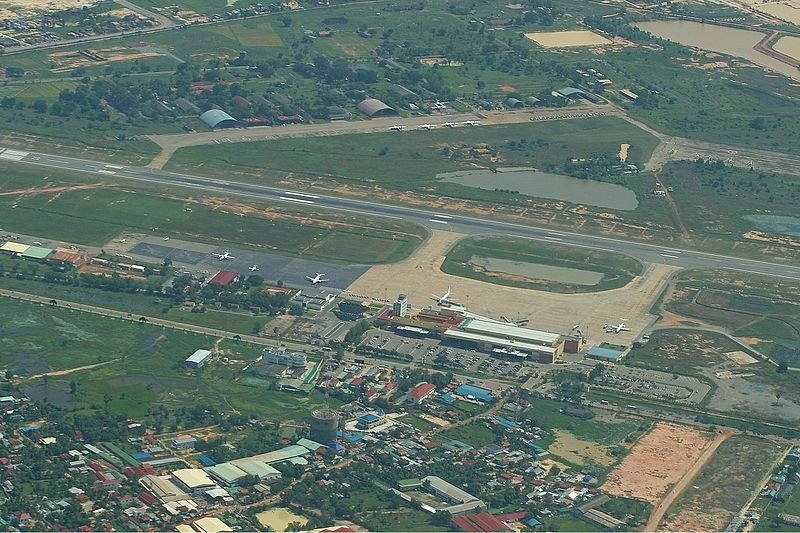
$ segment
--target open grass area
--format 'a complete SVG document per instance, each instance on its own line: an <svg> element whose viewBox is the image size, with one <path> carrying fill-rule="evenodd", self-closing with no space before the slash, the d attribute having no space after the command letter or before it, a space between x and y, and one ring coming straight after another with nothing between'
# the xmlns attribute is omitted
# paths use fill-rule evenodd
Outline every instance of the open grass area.
<svg viewBox="0 0 800 533"><path fill-rule="evenodd" d="M302 416L323 403L315 393L308 397L298 397L278 392L240 385L235 380L240 370L260 354L260 347L225 340L218 344L214 338L64 309L0 299L0 326L5 345L3 362L16 374L21 375L23 391L33 399L50 402L67 409L80 411L102 409L132 417L145 417L152 405L163 405L172 408L205 404L266 418ZM194 372L186 371L183 360L198 348L212 349L216 344L217 356L206 368ZM53 375L32 380L27 376L107 362L113 363L64 375ZM230 359L230 364L220 363L221 355Z"/></svg>
<svg viewBox="0 0 800 533"><path fill-rule="evenodd" d="M577 532L595 532L606 531L595 523L570 514L564 514L545 520L544 525L545 530L550 531Z"/></svg>
<svg viewBox="0 0 800 533"><path fill-rule="evenodd" d="M800 296L800 283L751 274L709 270L705 271L687 271L679 274L675 281L675 287L663 305L666 310L713 326L727 329L735 335L745 338L748 342L777 361L784 361L793 366L800 366L800 307L797 303Z"/></svg>
<svg viewBox="0 0 800 533"><path fill-rule="evenodd" d="M194 171L202 164L203 172L226 171L231 179L237 179L230 169L261 175L265 170L329 175L343 180L377 184L391 189L416 190L425 187L437 187L437 174L476 167L529 166L554 171L563 167L568 158L585 158L601 153L618 153L621 143L631 143L630 161L645 161L658 143L654 137L622 120L613 118L600 118L591 120L548 122L406 132L346 135L331 137L288 139L227 145L223 144L179 149L170 161L167 168ZM451 150L485 143L498 151L501 163L452 156ZM521 140L525 141L523 147L513 144Z"/></svg>
<svg viewBox="0 0 800 533"><path fill-rule="evenodd" d="M449 531L450 528L434 524L430 513L415 509L402 509L390 512L363 512L358 515L359 522L367 525L370 531L432 532L441 531Z"/></svg>
<svg viewBox="0 0 800 533"><path fill-rule="evenodd" d="M442 272L502 285L567 293L603 291L624 286L642 272L643 264L628 256L614 253L594 251L522 239L495 237L462 239L448 252L442 267ZM572 269L568 273L580 278L580 270L592 274L602 274L601 278L595 284L581 284L558 280L561 273L544 271L537 275L536 264ZM518 272L494 271L473 262L476 258L501 259L519 266ZM531 274L522 275L527 268Z"/></svg>
<svg viewBox="0 0 800 533"><path fill-rule="evenodd" d="M404 423L409 424L419 431L422 432L428 431L436 427L436 425L429 421L412 414L408 414L399 420Z"/></svg>
<svg viewBox="0 0 800 533"><path fill-rule="evenodd" d="M595 418L584 419L566 414L562 411L568 404L553 400L541 399L534 399L529 409L525 412L525 416L529 418L538 426L548 430L556 430L560 429L568 431L576 437L583 440L594 442L601 445L616 445L622 443L627 436L640 429L643 421L634 417L621 417L613 421ZM552 442L553 438L548 436L539 443L545 447Z"/></svg>
<svg viewBox="0 0 800 533"><path fill-rule="evenodd" d="M731 240L761 246L768 258L780 259L793 256L783 240L792 236L757 225L747 215L796 216L796 204L800 198L800 182L793 176L693 162L672 162L665 166L659 176L666 186L674 187L671 195L677 206L681 219L699 246L715 248L718 242Z"/></svg>
<svg viewBox="0 0 800 533"><path fill-rule="evenodd" d="M760 483L782 458L786 447L785 445L749 436L736 435L722 443L710 461L701 471L698 476L681 495L666 517L668 530L691 530L722 531L753 494L761 490Z"/></svg>
<svg viewBox="0 0 800 533"><path fill-rule="evenodd" d="M625 360L627 364L687 375L702 375L702 370L728 360L723 353L741 350L740 346L722 335L710 332L675 329L653 331L647 343L631 350Z"/></svg>
<svg viewBox="0 0 800 533"><path fill-rule="evenodd" d="M454 439L468 444L477 449L492 443L496 442L498 438L493 431L486 427L485 423L481 421L477 421L442 432L440 436L445 439Z"/></svg>
<svg viewBox="0 0 800 533"><path fill-rule="evenodd" d="M155 231L189 240L238 245L255 249L342 262L361 263L394 262L406 256L424 239L424 229L399 221L281 207L247 201L185 195L184 191L170 191L153 187L124 185L47 170L0 164L0 169L5 171L0 179L0 191L6 194L0 208L0 218L6 231L100 247L124 230L147 234ZM242 216L247 216L247 224L242 224Z"/></svg>

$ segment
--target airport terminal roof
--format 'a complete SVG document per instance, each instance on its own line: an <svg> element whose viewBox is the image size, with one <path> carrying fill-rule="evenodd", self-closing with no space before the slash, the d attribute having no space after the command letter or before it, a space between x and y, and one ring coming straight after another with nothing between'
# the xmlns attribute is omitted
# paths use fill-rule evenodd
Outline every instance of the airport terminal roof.
<svg viewBox="0 0 800 533"><path fill-rule="evenodd" d="M492 335L476 333L454 329L448 329L443 333L443 337L446 338L464 341L490 344L494 346L500 346L533 353L546 353L553 354L557 351L554 347L524 342Z"/></svg>
<svg viewBox="0 0 800 533"><path fill-rule="evenodd" d="M220 126L230 125L236 122L236 119L224 111L219 109L212 109L203 113L199 116L200 120L213 129Z"/></svg>
<svg viewBox="0 0 800 533"><path fill-rule="evenodd" d="M0 246L0 250L13 253L20 254L24 253L30 246L25 244L13 242L7 242Z"/></svg>
<svg viewBox="0 0 800 533"><path fill-rule="evenodd" d="M44 259L52 253L54 249L36 246L29 246L21 255L24 257L35 259Z"/></svg>
<svg viewBox="0 0 800 533"><path fill-rule="evenodd" d="M397 113L395 110L380 100L372 98L367 98L359 103L358 106L359 110L371 117L376 116L396 115Z"/></svg>
<svg viewBox="0 0 800 533"><path fill-rule="evenodd" d="M479 320L472 318L464 321L459 325L459 329L465 331L487 335L495 337L501 337L509 339L515 339L535 344L543 344L547 346L551 346L558 341L561 336L559 334L526 328L512 324L507 324L494 321Z"/></svg>

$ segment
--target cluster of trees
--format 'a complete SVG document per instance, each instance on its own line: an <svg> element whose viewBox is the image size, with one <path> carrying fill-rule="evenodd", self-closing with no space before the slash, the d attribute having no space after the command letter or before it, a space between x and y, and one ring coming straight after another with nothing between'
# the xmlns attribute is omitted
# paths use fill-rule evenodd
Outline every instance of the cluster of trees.
<svg viewBox="0 0 800 533"><path fill-rule="evenodd" d="M617 154L607 153L601 153L585 159L579 160L574 160L569 158L565 161L563 169L565 173L583 179L596 179L611 176L620 175L623 170L622 163Z"/></svg>

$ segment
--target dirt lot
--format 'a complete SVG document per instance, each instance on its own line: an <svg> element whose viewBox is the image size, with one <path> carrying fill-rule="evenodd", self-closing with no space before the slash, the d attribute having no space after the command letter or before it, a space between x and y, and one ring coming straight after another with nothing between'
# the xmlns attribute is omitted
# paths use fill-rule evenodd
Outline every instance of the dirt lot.
<svg viewBox="0 0 800 533"><path fill-rule="evenodd" d="M80 8L85 5L90 6L98 2L95 0L0 0L0 18L23 18L34 14L74 8Z"/></svg>
<svg viewBox="0 0 800 533"><path fill-rule="evenodd" d="M681 480L684 476L697 462L711 442L711 436L694 428L668 423L657 423L653 429L633 446L630 453L616 469L612 471L602 489L610 494L634 498L657 504L670 488Z"/></svg>
<svg viewBox="0 0 800 533"><path fill-rule="evenodd" d="M530 327L564 334L569 333L575 323L580 323L591 343L610 342L617 344L629 344L651 319L649 308L674 269L664 265L647 265L642 276L635 278L627 287L591 294L560 294L500 286L442 273L440 268L447 250L464 235L450 232L434 231L431 237L409 258L399 263L372 267L348 288L352 293L380 300L385 296L391 301L400 293L407 294L412 307L419 309L433 305L432 294L442 294L451 286L454 300L466 306L471 312L497 319L502 315L514 320L528 319ZM612 335L604 332L602 325L619 323L620 318L624 318L631 331Z"/></svg>

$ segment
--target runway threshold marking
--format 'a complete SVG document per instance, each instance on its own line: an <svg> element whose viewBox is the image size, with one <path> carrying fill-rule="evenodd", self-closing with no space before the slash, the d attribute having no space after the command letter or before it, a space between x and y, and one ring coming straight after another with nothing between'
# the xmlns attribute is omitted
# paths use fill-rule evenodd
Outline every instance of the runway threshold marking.
<svg viewBox="0 0 800 533"><path fill-rule="evenodd" d="M544 239L558 242L563 241L563 239L555 237L545 236Z"/></svg>
<svg viewBox="0 0 800 533"><path fill-rule="evenodd" d="M661 253L660 255L663 257L675 259L679 259L679 257L675 255L673 255Z"/></svg>
<svg viewBox="0 0 800 533"><path fill-rule="evenodd" d="M673 254L682 254L683 252L679 250L665 249L663 249L663 252Z"/></svg>
<svg viewBox="0 0 800 533"><path fill-rule="evenodd" d="M306 204L313 204L316 202L309 200L304 200L306 199L288 197L284 196L280 196L279 199L281 200L294 202Z"/></svg>
<svg viewBox="0 0 800 533"><path fill-rule="evenodd" d="M296 196L306 198L315 199L319 199L319 196L289 191L286 191L282 194Z"/></svg>
<svg viewBox="0 0 800 533"><path fill-rule="evenodd" d="M125 168L123 166L107 164L106 167L106 168L113 169L121 170Z"/></svg>
<svg viewBox="0 0 800 533"><path fill-rule="evenodd" d="M428 220L430 222L442 224L448 224L448 222L444 220L441 220L432 218Z"/></svg>
<svg viewBox="0 0 800 533"><path fill-rule="evenodd" d="M434 214L434 216L435 218L448 219L448 220L453 218L452 216L439 214Z"/></svg>
<svg viewBox="0 0 800 533"><path fill-rule="evenodd" d="M113 175L117 173L114 171L101 169L96 171L98 173L110 175Z"/></svg>

